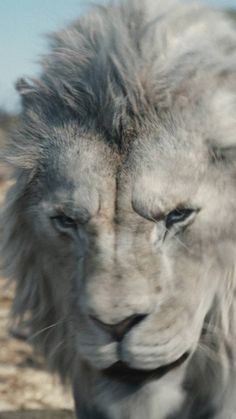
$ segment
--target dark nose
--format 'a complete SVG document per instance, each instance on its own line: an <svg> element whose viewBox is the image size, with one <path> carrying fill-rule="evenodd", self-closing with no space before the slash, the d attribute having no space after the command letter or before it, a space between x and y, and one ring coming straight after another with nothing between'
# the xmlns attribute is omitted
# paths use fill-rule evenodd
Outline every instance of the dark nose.
<svg viewBox="0 0 236 419"><path fill-rule="evenodd" d="M101 328L112 335L115 340L119 342L123 339L124 335L128 333L131 329L143 320L147 315L145 314L141 314L137 315L133 315L129 317L126 318L120 322L116 324L109 324L101 322L100 320L93 316L90 316L94 323L95 323Z"/></svg>

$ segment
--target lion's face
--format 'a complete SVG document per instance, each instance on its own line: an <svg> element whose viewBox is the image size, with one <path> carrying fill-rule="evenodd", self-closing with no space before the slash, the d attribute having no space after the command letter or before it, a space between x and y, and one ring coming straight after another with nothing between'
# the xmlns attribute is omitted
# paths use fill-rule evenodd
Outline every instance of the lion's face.
<svg viewBox="0 0 236 419"><path fill-rule="evenodd" d="M143 133L133 143L124 158L93 134L75 132L78 140L72 143L65 153L61 153L60 139L69 135L65 128L55 133L58 142L53 152L54 165L46 157L42 167L46 168L47 177L38 174L37 184L33 183L33 195L37 197L34 202L30 201L27 211L27 223L40 254L40 264L51 292L51 303L67 323L72 341L73 350L94 369L102 372L120 361L133 369L150 371L179 361L196 350L204 325L204 321L218 295L225 286L225 274L223 268L227 257L229 264L233 261L232 231L234 206L231 176L232 166L222 168L225 162L212 160L207 145L197 134L185 132L168 132L168 128L159 128L158 132L155 128Z"/></svg>

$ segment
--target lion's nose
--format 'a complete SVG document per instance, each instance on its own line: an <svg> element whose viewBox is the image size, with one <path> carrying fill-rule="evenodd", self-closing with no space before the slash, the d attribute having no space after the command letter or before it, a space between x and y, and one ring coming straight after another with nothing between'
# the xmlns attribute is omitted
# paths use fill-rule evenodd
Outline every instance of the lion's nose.
<svg viewBox="0 0 236 419"><path fill-rule="evenodd" d="M124 335L128 333L131 329L143 320L147 315L148 314L140 314L136 315L133 315L126 318L120 322L116 324L110 324L104 323L97 318L93 316L89 316L93 321L95 323L101 328L112 335L115 340L119 342L123 339Z"/></svg>

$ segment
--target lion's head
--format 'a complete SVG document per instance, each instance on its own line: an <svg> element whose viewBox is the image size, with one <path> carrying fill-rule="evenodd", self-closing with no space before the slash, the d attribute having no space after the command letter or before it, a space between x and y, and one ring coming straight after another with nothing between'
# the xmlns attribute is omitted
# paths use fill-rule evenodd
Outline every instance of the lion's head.
<svg viewBox="0 0 236 419"><path fill-rule="evenodd" d="M203 359L213 358L225 365L234 360L232 344L235 334L236 188L235 140L236 84L234 74L236 60L229 59L224 43L218 43L227 24L218 16L219 33L214 35L218 51L209 55L213 40L202 33L203 49L199 43L201 38L193 23L183 19L185 9L174 10L168 26L160 22L160 30L176 34L179 27L176 22L181 18L187 28L174 40L182 46L178 54L172 47L173 38L165 39L165 55L156 56L155 45L150 41L154 34L152 24L137 46L133 41L138 33L127 29L130 16L137 18L132 8L128 19L124 21L123 8L116 10L115 19L110 9L100 10L53 37L52 52L44 59L44 71L40 80L29 83L21 80L17 86L22 96L23 109L19 129L5 154L5 159L15 167L16 181L9 192L3 216L4 261L7 275L16 280L17 288L13 314L18 317L27 316L32 330L32 340L39 344L51 367L73 380L81 364L106 380L136 382L158 377L188 359L188 364L199 355ZM199 8L196 22L207 20L208 12L201 13ZM233 42L233 30L228 28L228 45ZM109 19L110 25L103 25L103 19Z"/></svg>

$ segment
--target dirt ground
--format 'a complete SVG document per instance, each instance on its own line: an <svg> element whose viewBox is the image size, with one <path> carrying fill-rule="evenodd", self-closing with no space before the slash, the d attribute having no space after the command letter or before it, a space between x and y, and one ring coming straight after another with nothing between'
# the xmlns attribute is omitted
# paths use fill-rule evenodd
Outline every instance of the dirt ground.
<svg viewBox="0 0 236 419"><path fill-rule="evenodd" d="M43 361L33 353L31 347L24 342L10 337L9 330L9 312L13 295L13 289L5 289L6 281L0 278L0 419L50 419L60 419L64 418L68 419L73 417L70 412L73 408L73 403L69 392L62 388L57 378L50 376L45 370ZM2 199L6 187L5 183L0 183L0 196ZM62 411L60 409L69 409L65 412L53 412L56 410ZM23 410L30 410L30 412L26 412L19 414ZM7 414L2 412L12 412Z"/></svg>

